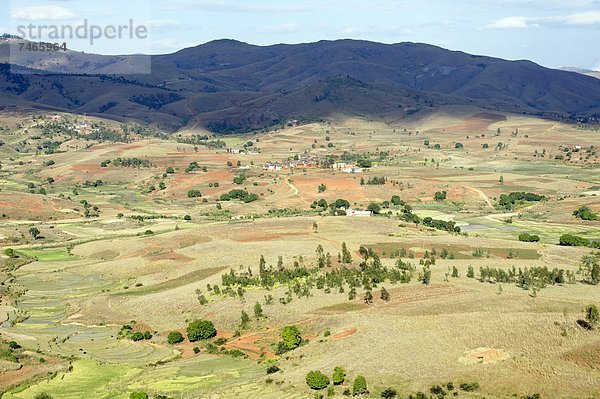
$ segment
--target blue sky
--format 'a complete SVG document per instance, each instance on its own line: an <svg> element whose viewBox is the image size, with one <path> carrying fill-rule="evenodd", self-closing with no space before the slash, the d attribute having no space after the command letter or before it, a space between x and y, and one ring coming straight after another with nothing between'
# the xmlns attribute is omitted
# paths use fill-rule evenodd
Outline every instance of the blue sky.
<svg viewBox="0 0 600 399"><path fill-rule="evenodd" d="M85 40L68 40L69 47L78 50L108 54L131 53L167 53L216 39L229 38L260 45L309 42L325 39L353 38L392 43L407 41L429 43L450 49L511 59L529 59L548 67L572 66L600 70L600 0L438 0L428 1L406 0L299 0L295 1L255 0L130 0L126 1L106 0L30 0L25 3L20 0L15 0L0 7L9 7L0 13L0 31L14 31L19 24L79 24L86 18L92 23L104 27L110 24L123 24L132 18L137 25L149 26L151 33L147 40L99 40L92 46Z"/></svg>

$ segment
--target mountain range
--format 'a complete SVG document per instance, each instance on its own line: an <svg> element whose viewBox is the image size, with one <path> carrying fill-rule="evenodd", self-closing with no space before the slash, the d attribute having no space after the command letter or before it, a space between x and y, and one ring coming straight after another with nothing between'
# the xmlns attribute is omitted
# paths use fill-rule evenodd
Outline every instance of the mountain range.
<svg viewBox="0 0 600 399"><path fill-rule="evenodd" d="M414 114L425 113L447 105L469 105L497 111L532 114L555 118L600 119L600 79L574 72L546 68L529 61L512 61L448 50L431 45L415 43L384 44L364 41L342 40L290 45L257 46L231 40L218 40L170 54L152 56L150 74L134 74L147 58L143 56L108 56L70 51L57 53L22 53L17 50L19 39L0 38L0 106L15 105L90 114L122 120L134 120L157 124L171 131L187 126L203 126L220 133L245 131L282 123L289 119L316 120L335 114L354 115L392 120L398 120Z"/></svg>

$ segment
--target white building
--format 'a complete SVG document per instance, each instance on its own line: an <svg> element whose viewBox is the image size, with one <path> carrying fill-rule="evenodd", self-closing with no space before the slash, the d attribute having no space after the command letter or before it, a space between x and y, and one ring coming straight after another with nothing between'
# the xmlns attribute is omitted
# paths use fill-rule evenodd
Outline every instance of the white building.
<svg viewBox="0 0 600 399"><path fill-rule="evenodd" d="M373 214L372 211L355 210L355 209L350 208L346 211L346 215L350 217L372 217Z"/></svg>
<svg viewBox="0 0 600 399"><path fill-rule="evenodd" d="M347 173L362 173L363 171L363 169L362 168L354 167L350 167L342 169L342 172Z"/></svg>

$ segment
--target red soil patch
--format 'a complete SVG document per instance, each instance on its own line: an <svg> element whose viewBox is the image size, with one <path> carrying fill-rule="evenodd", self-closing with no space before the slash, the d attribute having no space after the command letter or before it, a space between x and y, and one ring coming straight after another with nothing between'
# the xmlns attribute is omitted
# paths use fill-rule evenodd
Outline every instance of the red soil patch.
<svg viewBox="0 0 600 399"><path fill-rule="evenodd" d="M479 113L465 119L463 123L446 129L445 128L446 132L455 133L468 133L477 134L488 129L490 125L494 123L507 120L505 116L491 113Z"/></svg>
<svg viewBox="0 0 600 399"><path fill-rule="evenodd" d="M472 353L465 356L468 358L473 359L477 359L485 363L495 360L501 357L502 355L502 351L498 349L490 349L480 352Z"/></svg>
<svg viewBox="0 0 600 399"><path fill-rule="evenodd" d="M357 332L357 328L353 328L336 334L333 334L332 337L334 339L342 339L356 334Z"/></svg>

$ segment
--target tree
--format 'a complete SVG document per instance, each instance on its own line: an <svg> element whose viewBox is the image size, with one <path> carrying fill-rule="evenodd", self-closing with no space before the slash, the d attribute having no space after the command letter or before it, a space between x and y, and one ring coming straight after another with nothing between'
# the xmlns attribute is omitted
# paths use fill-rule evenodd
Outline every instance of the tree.
<svg viewBox="0 0 600 399"><path fill-rule="evenodd" d="M474 278L475 276L474 270L472 266L470 264L468 267L467 273L467 277L470 278Z"/></svg>
<svg viewBox="0 0 600 399"><path fill-rule="evenodd" d="M175 171L173 167L169 167L166 169L166 173L169 174L174 174L175 172Z"/></svg>
<svg viewBox="0 0 600 399"><path fill-rule="evenodd" d="M600 283L600 254L593 255L586 255L582 258L580 266L580 270L583 277L583 281L587 283L592 285L596 285Z"/></svg>
<svg viewBox="0 0 600 399"><path fill-rule="evenodd" d="M192 342L200 340L205 340L214 337L217 333L217 332L212 322L207 320L195 320L188 325L187 330L188 339Z"/></svg>
<svg viewBox="0 0 600 399"><path fill-rule="evenodd" d="M254 306L254 314L257 319L263 318L264 316L263 310L261 304L257 301Z"/></svg>
<svg viewBox="0 0 600 399"><path fill-rule="evenodd" d="M431 276L431 271L429 267L424 267L423 270L422 278L421 280L423 284L428 285L430 284Z"/></svg>
<svg viewBox="0 0 600 399"><path fill-rule="evenodd" d="M396 206L400 206L402 203L402 202L401 198L397 195L393 195L391 198L391 203Z"/></svg>
<svg viewBox="0 0 600 399"><path fill-rule="evenodd" d="M464 147L464 145L462 143L458 142L456 143L455 144L455 149L463 149Z"/></svg>
<svg viewBox="0 0 600 399"><path fill-rule="evenodd" d="M600 314L597 306L593 304L591 304L586 307L585 312L585 317L587 322L592 326L596 326L600 321Z"/></svg>
<svg viewBox="0 0 600 399"><path fill-rule="evenodd" d="M283 351L290 351L299 347L302 341L302 336L301 338L300 332L296 326L285 326L281 332L280 336L282 340L281 344Z"/></svg>
<svg viewBox="0 0 600 399"><path fill-rule="evenodd" d="M247 312L243 310L242 309L241 316L241 326L244 328L249 324L250 320L250 318Z"/></svg>
<svg viewBox="0 0 600 399"><path fill-rule="evenodd" d="M337 365L334 370L332 378L334 386L335 385L341 385L345 380L346 375L346 371L341 367Z"/></svg>
<svg viewBox="0 0 600 399"><path fill-rule="evenodd" d="M458 269L454 266L453 265L452 276L454 278L458 278L459 276Z"/></svg>
<svg viewBox="0 0 600 399"><path fill-rule="evenodd" d="M381 205L378 203L372 202L374 203L370 203L367 209L375 214L379 214L381 211Z"/></svg>
<svg viewBox="0 0 600 399"><path fill-rule="evenodd" d="M171 345L183 342L184 338L182 334L178 331L172 331L168 334L167 341Z"/></svg>
<svg viewBox="0 0 600 399"><path fill-rule="evenodd" d="M353 263L352 262L352 257L349 251L348 250L345 242L343 242L342 245L342 263L347 264Z"/></svg>
<svg viewBox="0 0 600 399"><path fill-rule="evenodd" d="M314 390L322 390L328 387L330 383L329 379L326 375L319 371L309 371L306 376L306 382L309 387Z"/></svg>
<svg viewBox="0 0 600 399"><path fill-rule="evenodd" d="M588 246L590 242L586 239L582 237L574 235L569 234L565 234L560 237L559 242L560 246Z"/></svg>
<svg viewBox="0 0 600 399"><path fill-rule="evenodd" d="M132 392L130 395L130 399L149 399L149 397L147 393L143 392Z"/></svg>
<svg viewBox="0 0 600 399"><path fill-rule="evenodd" d="M586 206L581 206L578 210L574 211L573 214L574 216L583 220L593 221L598 219L598 216L590 210L590 208Z"/></svg>
<svg viewBox="0 0 600 399"><path fill-rule="evenodd" d="M8 248L4 250L4 254L10 258L14 258L16 257L16 253L15 253L14 249L10 248Z"/></svg>
<svg viewBox="0 0 600 399"><path fill-rule="evenodd" d="M353 385L353 389L352 392L354 397L355 396L362 395L368 393L366 378L364 376L360 375L355 378Z"/></svg>
<svg viewBox="0 0 600 399"><path fill-rule="evenodd" d="M385 301L389 301L390 300L390 296L389 292L384 288L386 287L382 287L381 292L381 296L380 294L381 299Z"/></svg>
<svg viewBox="0 0 600 399"><path fill-rule="evenodd" d="M447 192L445 191L439 191L435 193L434 196L435 201L441 202L442 201L446 200L447 196Z"/></svg>
<svg viewBox="0 0 600 399"><path fill-rule="evenodd" d="M40 234L40 233L39 229L35 227L31 227L29 230L29 232L34 239L37 239Z"/></svg>
<svg viewBox="0 0 600 399"><path fill-rule="evenodd" d="M191 221L192 219L190 215L185 215L184 218L185 221Z"/></svg>
<svg viewBox="0 0 600 399"><path fill-rule="evenodd" d="M202 197L202 195L200 191L195 189L191 189L193 190L189 190L187 196L190 198L195 198Z"/></svg>

